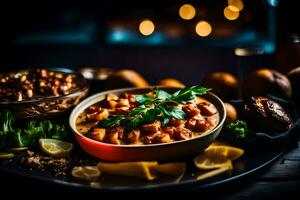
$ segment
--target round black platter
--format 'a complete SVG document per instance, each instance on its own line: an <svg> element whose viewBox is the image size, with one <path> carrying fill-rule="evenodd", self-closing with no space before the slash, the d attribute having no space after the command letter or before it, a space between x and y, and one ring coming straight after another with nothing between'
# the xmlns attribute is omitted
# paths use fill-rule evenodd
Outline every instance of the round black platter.
<svg viewBox="0 0 300 200"><path fill-rule="evenodd" d="M36 181L43 181L44 183L51 184L58 186L77 189L90 190L102 192L119 192L157 190L185 190L195 188L198 190L203 190L219 186L227 185L243 178L246 178L255 174L270 164L284 153L286 149L278 148L270 148L265 151L247 153L239 159L233 162L235 168L230 172L211 178L205 180L197 181L196 177L201 173L197 168L195 168L192 162L192 158L184 160L187 164L187 170L184 176L178 178L162 177L154 181L147 181L142 179L120 176L103 175L97 182L89 182L78 180L72 177L69 172L64 176L56 176L51 172L47 170L43 170L34 168L32 169L21 167L19 166L21 154L10 161L0 165L0 171L3 173L18 176ZM84 154L80 153L85 157L90 158ZM91 160L95 161L92 157Z"/></svg>

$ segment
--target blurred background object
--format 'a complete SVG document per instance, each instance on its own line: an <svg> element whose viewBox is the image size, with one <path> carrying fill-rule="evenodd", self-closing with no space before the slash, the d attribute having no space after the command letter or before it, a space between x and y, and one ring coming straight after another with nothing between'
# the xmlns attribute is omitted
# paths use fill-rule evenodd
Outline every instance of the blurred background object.
<svg viewBox="0 0 300 200"><path fill-rule="evenodd" d="M228 71L240 79L239 70L251 71L253 66L257 67L276 66L274 59L275 55L281 66L285 67L295 65L286 62L291 61L287 56L292 54L277 53L277 46L284 49L289 48L297 55L295 48L290 46L296 43L285 43L290 34L299 34L299 26L296 26L295 22L298 9L296 1L264 0L199 0L167 0L165 1L117 1L74 4L53 3L49 1L36 3L32 6L29 2L19 2L17 6L13 2L1 7L0 17L2 28L0 40L3 54L0 63L1 71L6 71L21 68L44 66L62 66L77 69L83 66L105 66L113 70L126 69L131 69L143 74L146 80L153 84L165 77L174 77L187 85L199 84L206 74L215 71ZM299 57L295 56L293 63L299 63ZM257 55L264 58L257 61L257 56L252 55Z"/></svg>

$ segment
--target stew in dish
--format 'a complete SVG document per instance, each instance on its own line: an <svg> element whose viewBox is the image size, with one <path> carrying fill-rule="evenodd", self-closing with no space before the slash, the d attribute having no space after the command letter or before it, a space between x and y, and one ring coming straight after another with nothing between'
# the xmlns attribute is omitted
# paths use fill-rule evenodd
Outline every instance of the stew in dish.
<svg viewBox="0 0 300 200"><path fill-rule="evenodd" d="M113 144L150 144L165 143L193 138L203 134L215 128L219 122L219 114L217 109L212 103L201 97L197 94L205 94L208 89L197 86L193 86L196 92L191 92L187 89L180 90L176 93L170 94L162 90L155 91L145 94L131 94L125 93L118 96L113 94L108 94L104 100L96 104L89 107L78 116L76 123L77 129L81 134L98 141Z"/></svg>

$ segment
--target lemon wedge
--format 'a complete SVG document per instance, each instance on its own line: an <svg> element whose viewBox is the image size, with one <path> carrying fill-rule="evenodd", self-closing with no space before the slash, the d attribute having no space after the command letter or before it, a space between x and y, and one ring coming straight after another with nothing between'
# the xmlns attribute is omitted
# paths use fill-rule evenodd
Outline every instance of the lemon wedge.
<svg viewBox="0 0 300 200"><path fill-rule="evenodd" d="M69 155L73 148L73 144L68 142L58 140L54 139L40 139L39 142L41 150L48 155L55 157L65 157Z"/></svg>
<svg viewBox="0 0 300 200"><path fill-rule="evenodd" d="M17 153L27 150L28 150L28 147L12 147L14 148L9 148L5 149L6 152Z"/></svg>
<svg viewBox="0 0 300 200"><path fill-rule="evenodd" d="M176 163L169 163L159 164L155 166L154 167L155 170L160 173L166 175L176 177L180 176L184 174L186 170L186 163L180 162Z"/></svg>
<svg viewBox="0 0 300 200"><path fill-rule="evenodd" d="M220 154L226 157L231 160L235 160L239 158L244 154L244 150L242 149L230 146L226 146L220 145L221 146L214 145L213 146L209 146L205 151L206 152L210 152L208 153L213 154L215 155Z"/></svg>
<svg viewBox="0 0 300 200"><path fill-rule="evenodd" d="M197 180L202 180L213 177L215 176L231 170L231 168L229 167L221 167L223 168L219 168L211 170L202 174L198 176L197 175Z"/></svg>
<svg viewBox="0 0 300 200"><path fill-rule="evenodd" d="M113 175L119 175L137 177L142 178L148 180L153 180L157 178L154 168L154 166L158 165L159 164L155 161L138 161L134 162L125 162L117 163L99 162L97 165L98 169L103 173L105 173Z"/></svg>
<svg viewBox="0 0 300 200"><path fill-rule="evenodd" d="M0 159L8 159L14 157L14 154L13 153L1 152L0 153Z"/></svg>
<svg viewBox="0 0 300 200"><path fill-rule="evenodd" d="M71 172L74 177L82 180L93 181L97 180L100 177L101 173L98 168L97 166L80 166L78 167L74 167Z"/></svg>
<svg viewBox="0 0 300 200"><path fill-rule="evenodd" d="M194 158L194 163L196 167L203 170L207 170L221 168L232 168L232 164L231 160L224 156L224 155L216 153L213 151L204 151L204 152L200 154Z"/></svg>

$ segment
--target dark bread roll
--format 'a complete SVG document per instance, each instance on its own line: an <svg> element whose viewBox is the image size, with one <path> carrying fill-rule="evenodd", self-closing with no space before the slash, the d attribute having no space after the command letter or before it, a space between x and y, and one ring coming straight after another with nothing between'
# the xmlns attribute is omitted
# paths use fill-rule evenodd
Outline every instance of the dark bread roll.
<svg viewBox="0 0 300 200"><path fill-rule="evenodd" d="M117 71L108 77L107 81L106 82L106 88L109 89L125 88L130 87L148 87L149 85L149 83L138 73L136 71L124 69L125 70L121 70Z"/></svg>
<svg viewBox="0 0 300 200"><path fill-rule="evenodd" d="M172 78L166 78L161 80L157 83L159 84L157 85L164 86L179 88L183 88L186 86L183 83L176 79Z"/></svg>
<svg viewBox="0 0 300 200"><path fill-rule="evenodd" d="M266 97L260 96L258 97L252 97L246 101L245 108L245 115L249 121L254 127L258 127L264 131L271 132L269 133L282 132L286 131L291 127L292 123L292 119L289 115L280 104Z"/></svg>
<svg viewBox="0 0 300 200"><path fill-rule="evenodd" d="M242 94L244 98L269 94L280 97L285 99L289 99L290 98L292 93L292 89L291 84L287 77L283 74L274 70L268 69L259 69L251 74L246 80L243 87Z"/></svg>
<svg viewBox="0 0 300 200"><path fill-rule="evenodd" d="M219 96L220 97L224 100L235 99L237 99L239 95L239 86L237 78L233 75L229 73L225 72L214 72L214 73L207 74L209 75L204 79L203 85L209 88L212 88L212 92Z"/></svg>
<svg viewBox="0 0 300 200"><path fill-rule="evenodd" d="M288 77L291 83L292 87L292 98L297 102L295 103L299 103L300 99L300 67L298 67L293 69L289 72L288 73Z"/></svg>
<svg viewBox="0 0 300 200"><path fill-rule="evenodd" d="M226 111L226 117L225 124L230 124L228 123L234 122L236 121L238 116L237 112L235 108L232 104L228 103L224 103Z"/></svg>

